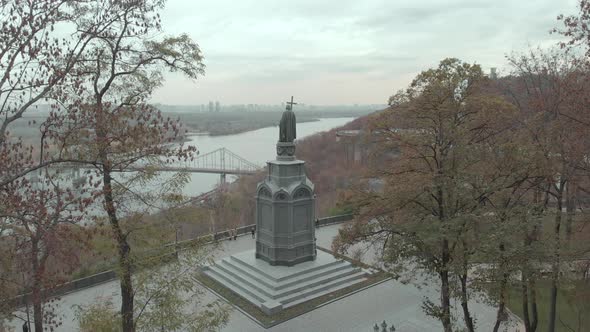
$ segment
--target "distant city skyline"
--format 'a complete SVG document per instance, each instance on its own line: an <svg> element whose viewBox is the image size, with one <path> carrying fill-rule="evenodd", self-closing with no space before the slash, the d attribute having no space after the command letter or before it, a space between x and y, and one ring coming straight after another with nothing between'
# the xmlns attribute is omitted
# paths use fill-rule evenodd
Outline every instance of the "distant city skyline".
<svg viewBox="0 0 590 332"><path fill-rule="evenodd" d="M375 0L358 1L350 0L331 0L325 1L305 0L286 2L267 0L207 0L196 2L169 0L162 14L164 30L163 35L186 33L199 43L205 57L206 75L193 82L175 74L166 74L166 83L153 95L152 102L173 105L205 104L211 100L229 104L278 104L293 95L303 103L322 105L347 104L384 104L395 91L406 86L418 72L434 66L443 58L452 57L480 64L486 72L497 66L501 75L506 69L505 55L538 46L546 47L557 44L561 37L548 32L558 25L556 18L559 13L570 14L577 12L577 0L538 0L533 2L506 0L403 0L397 1Z"/></svg>
<svg viewBox="0 0 590 332"><path fill-rule="evenodd" d="M273 104L259 104L255 103L245 104L225 104L219 101L209 101L209 102L198 104L188 104L184 105L172 104L154 103L155 106L164 112L224 112L247 111L271 111L282 112L285 107L285 102ZM296 112L321 111L321 112L342 111L373 111L385 108L387 104L345 104L323 105L319 105L300 103L296 107Z"/></svg>
<svg viewBox="0 0 590 332"><path fill-rule="evenodd" d="M201 103L180 104L157 102L155 101L151 103L154 105L179 106L177 107L200 106L204 106L208 107L212 101L214 105L211 107L216 107L216 103L219 101L220 107L231 106L285 106L285 102L263 103L224 103L219 100L209 100ZM296 104L299 107L320 107L343 106L348 106L352 107L363 106L372 106L379 105L379 106L388 105L385 103L346 103L324 104L310 104L301 102ZM48 104L39 104L44 106L49 107Z"/></svg>

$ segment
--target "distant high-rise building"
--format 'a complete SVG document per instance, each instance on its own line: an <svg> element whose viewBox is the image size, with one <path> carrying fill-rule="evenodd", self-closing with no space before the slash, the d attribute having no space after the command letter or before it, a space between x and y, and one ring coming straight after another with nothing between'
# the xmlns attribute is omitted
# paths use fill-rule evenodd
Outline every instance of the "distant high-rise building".
<svg viewBox="0 0 590 332"><path fill-rule="evenodd" d="M492 67L490 71L490 78L495 80L496 78L497 80L497 68L493 67Z"/></svg>
<svg viewBox="0 0 590 332"><path fill-rule="evenodd" d="M220 103L221 102L217 101L215 103L215 110L216 112L220 112Z"/></svg>
<svg viewBox="0 0 590 332"><path fill-rule="evenodd" d="M208 107L208 111L211 112L215 111L214 110L214 105L213 101L209 101Z"/></svg>

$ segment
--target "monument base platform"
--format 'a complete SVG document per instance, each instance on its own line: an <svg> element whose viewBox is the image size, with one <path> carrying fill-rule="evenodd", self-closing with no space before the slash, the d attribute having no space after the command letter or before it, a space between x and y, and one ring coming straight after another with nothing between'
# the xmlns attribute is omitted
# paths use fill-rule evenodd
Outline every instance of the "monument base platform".
<svg viewBox="0 0 590 332"><path fill-rule="evenodd" d="M203 273L261 309L266 315L273 315L285 309L343 288L351 286L367 279L365 272L361 269L344 260L338 259L328 253L318 250L316 259L291 266L274 266L263 260L255 258L255 250L248 250L222 259L209 266L204 267Z"/></svg>
<svg viewBox="0 0 590 332"><path fill-rule="evenodd" d="M288 266L288 267L296 265L303 262L310 261L314 260L316 258L313 256L306 256L300 257L296 259L288 261L286 260L272 260L269 258L263 255L256 253L255 255L256 259L260 259L265 261L269 263L271 265Z"/></svg>

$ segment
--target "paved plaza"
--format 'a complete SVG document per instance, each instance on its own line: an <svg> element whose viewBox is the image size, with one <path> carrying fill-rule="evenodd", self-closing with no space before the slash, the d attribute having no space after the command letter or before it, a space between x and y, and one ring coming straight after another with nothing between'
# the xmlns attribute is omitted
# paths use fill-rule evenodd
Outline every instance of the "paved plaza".
<svg viewBox="0 0 590 332"><path fill-rule="evenodd" d="M413 285L390 280L339 300L275 326L265 331L338 331L371 332L374 324L385 320L388 324L393 323L399 331L442 331L442 326L438 321L425 315L421 308L424 297L429 295L434 302L438 297L438 284L422 286L418 288ZM117 308L119 304L119 290L118 281L113 281L63 296L59 302L59 313L63 324L57 331L76 331L77 326L74 315L76 305L86 305L98 299L111 297ZM493 307L475 302L469 304L481 330L491 330L495 321L495 311ZM238 310L233 310L228 325L221 331L260 331L265 330ZM256 241L247 235L239 237L236 241L224 241L222 249L214 255L218 258L252 249ZM317 242L319 246L330 248L333 237L337 234L339 224L320 228L316 230ZM213 293L208 292L203 298L203 302L217 298ZM516 327L508 327L506 331L517 331ZM461 320L462 316L458 310L455 317ZM456 302L452 305L460 310L460 303ZM20 327L21 323L13 321L14 327Z"/></svg>

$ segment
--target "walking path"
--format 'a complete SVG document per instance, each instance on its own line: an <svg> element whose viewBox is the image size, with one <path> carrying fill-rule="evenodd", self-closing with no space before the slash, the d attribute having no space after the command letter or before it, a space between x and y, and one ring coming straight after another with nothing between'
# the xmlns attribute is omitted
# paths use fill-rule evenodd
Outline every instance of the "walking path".
<svg viewBox="0 0 590 332"><path fill-rule="evenodd" d="M415 331L442 331L442 326L438 321L424 314L421 307L425 296L429 296L435 304L439 296L437 283L431 282L418 288L413 285L390 280L324 306L266 330L267 331L338 331L371 332L374 324L385 320L389 326L392 322L398 331L410 332ZM112 281L63 296L58 302L58 314L62 320L62 325L56 331L76 331L75 311L76 305L85 305L102 298L112 298L115 307L119 307L119 290L118 281ZM495 308L482 303L474 301L469 305L481 331L491 330L495 321ZM222 331L254 332L263 330L260 326L238 310L233 310L228 324ZM235 241L224 241L221 250L213 254L217 258L251 249L256 245L249 234L240 237ZM340 225L333 225L316 229L317 244L329 249ZM207 291L202 298L202 304L217 298L214 294ZM462 315L459 310L453 314L458 321L462 322ZM15 328L20 327L22 323L15 320L11 323ZM459 302L452 304L457 309L461 309ZM507 331L517 331L516 327L508 327Z"/></svg>

